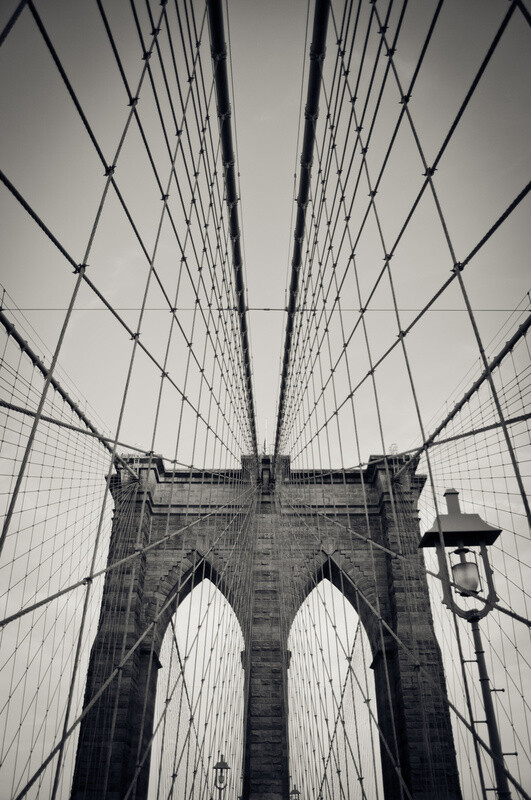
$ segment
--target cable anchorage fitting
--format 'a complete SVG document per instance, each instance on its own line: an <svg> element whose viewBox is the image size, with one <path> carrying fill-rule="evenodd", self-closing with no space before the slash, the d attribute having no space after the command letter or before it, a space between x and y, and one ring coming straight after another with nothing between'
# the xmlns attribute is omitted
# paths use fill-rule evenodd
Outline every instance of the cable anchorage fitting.
<svg viewBox="0 0 531 800"><path fill-rule="evenodd" d="M218 109L217 113L218 119L222 122L223 122L228 118L231 116L231 106L230 103L225 111L220 111L218 107Z"/></svg>
<svg viewBox="0 0 531 800"><path fill-rule="evenodd" d="M213 47L211 50L211 55L214 62L216 63L227 58L227 47L225 43L220 51L214 51Z"/></svg>
<svg viewBox="0 0 531 800"><path fill-rule="evenodd" d="M316 51L313 46L310 46L310 51L309 56L311 61L317 61L321 63L323 62L325 57L326 51L325 47L320 51Z"/></svg>
<svg viewBox="0 0 531 800"><path fill-rule="evenodd" d="M304 117L306 118L304 119L312 122L316 122L318 118L319 114L319 110L318 107L314 113L309 110L307 105L305 108Z"/></svg>

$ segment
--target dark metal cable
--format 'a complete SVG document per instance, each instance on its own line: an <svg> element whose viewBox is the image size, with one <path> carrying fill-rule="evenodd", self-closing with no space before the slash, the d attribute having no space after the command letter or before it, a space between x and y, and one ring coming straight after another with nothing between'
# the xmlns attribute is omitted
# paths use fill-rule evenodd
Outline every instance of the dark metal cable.
<svg viewBox="0 0 531 800"><path fill-rule="evenodd" d="M258 448L252 382L251 360L248 333L245 292L238 207L238 199L232 131L230 99L227 66L227 50L225 39L222 1L218 0L208 0L207 5L208 10L211 45L221 142L227 205L229 213L232 258L235 277L235 287L239 318L246 379L247 397L254 455L258 457Z"/></svg>
<svg viewBox="0 0 531 800"><path fill-rule="evenodd" d="M113 452L109 442L111 438L103 436L88 418L79 406L62 387L55 377L51 376L50 384L83 423L90 432L98 439L109 452ZM45 379L48 377L49 371L43 362L29 345L21 336L16 329L15 325L9 321L4 313L0 308L0 322L5 329L8 335L14 339L22 352L26 354L38 371L42 374ZM138 478L127 462L116 453L116 461L122 465L131 475L134 479ZM40 419L45 419L42 415Z"/></svg>
<svg viewBox="0 0 531 800"><path fill-rule="evenodd" d="M319 112L319 103L322 75L322 66L326 50L326 39L329 11L329 0L316 0L312 39L310 50L310 66L308 78L307 100L305 110L305 121L301 161L301 167L297 200L297 212L295 228L286 327L274 448L274 458L277 458L284 417L284 408L286 400L286 392L292 343L294 319L299 288L299 276L302 258L302 248L306 223L306 211L310 190L316 123Z"/></svg>
<svg viewBox="0 0 531 800"><path fill-rule="evenodd" d="M0 46L2 45L15 24L20 15L24 8L28 4L28 0L20 0L18 5L5 25L3 29L0 34Z"/></svg>

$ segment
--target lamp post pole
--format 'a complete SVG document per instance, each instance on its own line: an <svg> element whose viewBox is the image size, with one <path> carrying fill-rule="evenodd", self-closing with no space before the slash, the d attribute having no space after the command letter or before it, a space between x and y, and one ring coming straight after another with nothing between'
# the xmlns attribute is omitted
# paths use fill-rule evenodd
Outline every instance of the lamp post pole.
<svg viewBox="0 0 531 800"><path fill-rule="evenodd" d="M482 695L490 746L493 756L493 765L496 779L498 799L507 800L511 797L508 781L504 768L504 760L494 707L485 657L478 617L473 616L469 620L472 632Z"/></svg>
<svg viewBox="0 0 531 800"><path fill-rule="evenodd" d="M481 690L496 783L496 790L499 800L510 800L511 794L505 768L500 738L493 701L479 621L491 611L497 599L486 545L492 545L502 531L489 525L476 514L463 514L460 509L457 490L450 489L445 492L448 513L438 515L431 529L425 533L420 542L420 547L435 547L439 562L439 572L443 593L443 602L456 614L470 623L479 675ZM467 561L466 555L471 552L468 547L479 547L488 593L482 609L463 609L455 602L446 562L445 547L457 547L454 554L459 556L459 562L452 567L453 587L462 596L472 598L478 595L480 584L480 574L476 561Z"/></svg>

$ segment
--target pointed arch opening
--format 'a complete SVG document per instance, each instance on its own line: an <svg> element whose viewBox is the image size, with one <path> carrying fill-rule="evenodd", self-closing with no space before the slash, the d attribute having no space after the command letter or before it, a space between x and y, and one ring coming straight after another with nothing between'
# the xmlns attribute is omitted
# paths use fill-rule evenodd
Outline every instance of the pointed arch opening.
<svg viewBox="0 0 531 800"><path fill-rule="evenodd" d="M234 611L224 595L209 578L204 578L184 598L169 621L161 646L155 704L148 800L167 798L204 798L214 793L214 766L223 755L229 766L227 794L235 797L240 794L243 753L244 687L244 671L242 666L243 634Z"/></svg>
<svg viewBox="0 0 531 800"><path fill-rule="evenodd" d="M326 577L322 577L308 594L293 620L288 639L290 658L288 677L289 739L290 755L290 788L297 788L303 797L328 798L345 796L347 788L349 798L383 798L380 746L377 718L374 675L371 668L372 654L368 636L359 616L345 595Z"/></svg>

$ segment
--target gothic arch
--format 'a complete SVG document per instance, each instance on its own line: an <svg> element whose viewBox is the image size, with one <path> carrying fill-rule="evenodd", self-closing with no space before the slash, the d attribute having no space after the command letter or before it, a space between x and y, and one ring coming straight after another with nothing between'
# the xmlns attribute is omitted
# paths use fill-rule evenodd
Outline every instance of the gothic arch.
<svg viewBox="0 0 531 800"><path fill-rule="evenodd" d="M343 588L346 574L328 557L309 592L297 611L288 635L289 663L287 690L290 772L302 795L316 797L322 793L341 797L341 787L354 785L362 777L367 796L371 797L382 791L382 777L374 676L370 667L374 653L361 616ZM332 718L334 747L321 764L322 745L329 733L328 722ZM307 718L301 709L311 708L315 696L319 696L320 719ZM320 754L314 759L307 758L307 752Z"/></svg>
<svg viewBox="0 0 531 800"><path fill-rule="evenodd" d="M170 557L170 565L165 573L156 584L149 596L144 602L143 620L146 625L158 617L154 630L153 641L153 649L158 659L161 644L170 621L179 606L197 585L207 578L222 593L236 617L245 640L245 624L240 615L233 589L224 576L224 566L211 552L207 559L198 548L189 551L179 560Z"/></svg>
<svg viewBox="0 0 531 800"><path fill-rule="evenodd" d="M230 786L235 796L241 772L243 745L241 738L235 742L225 735L230 727L230 716L243 731L245 695L244 674L241 659L244 644L242 628L225 592L216 580L215 571L208 562L203 570L199 564L178 583L185 584L181 592L175 592L174 602L167 608L167 616L174 614L172 626L161 618L164 628L160 648L161 669L156 673L153 700L154 710L151 748L149 755L149 797L155 796L157 781L163 797L169 796L169 786L173 797L183 797L186 782L194 779L195 771L191 772L186 761L175 755L184 752L187 738L186 726L193 715L195 732L204 736L204 741L217 741L231 765L229 776ZM219 677L220 663L236 677L226 685ZM222 706L228 711L226 724L219 726L217 711ZM201 691L195 673L195 663L199 657L201 665ZM170 721L162 736L160 721L165 716ZM199 701L204 690L209 699L207 703ZM205 750L205 757L215 754L215 749Z"/></svg>
<svg viewBox="0 0 531 800"><path fill-rule="evenodd" d="M316 553L309 566L308 572L300 577L298 597L298 604L293 605L290 611L288 627L288 633L300 608L313 589L317 587L322 580L326 579L345 596L360 618L370 643L373 659L381 648L381 635L377 612L378 608L387 608L387 597L379 595L376 582L361 571L357 564L353 563L342 550L335 548L330 555L324 547Z"/></svg>

